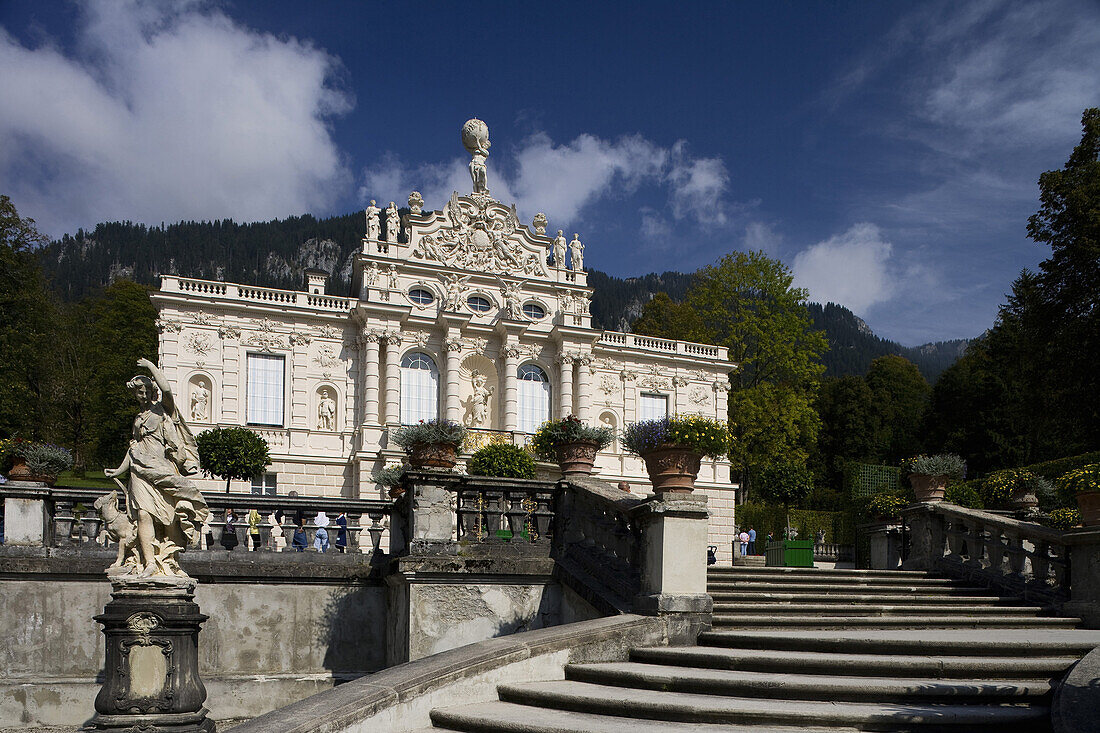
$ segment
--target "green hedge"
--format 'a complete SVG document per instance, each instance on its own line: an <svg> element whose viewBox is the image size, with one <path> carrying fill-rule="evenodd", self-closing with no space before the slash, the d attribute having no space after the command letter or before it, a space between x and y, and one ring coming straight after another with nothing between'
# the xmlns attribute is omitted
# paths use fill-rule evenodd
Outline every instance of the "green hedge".
<svg viewBox="0 0 1100 733"><path fill-rule="evenodd" d="M798 539L815 539L819 530L824 529L826 533L826 542L845 544L852 544L854 536L854 525L850 516L843 512L836 512L795 509L790 509L791 523L798 531ZM763 549L762 541L770 531L774 537L780 537L785 524L785 514L782 506L752 502L736 507L736 519L739 529L755 528L758 538L758 551Z"/></svg>
<svg viewBox="0 0 1100 733"><path fill-rule="evenodd" d="M1068 472L1086 465L1094 463L1100 463L1100 451L1083 454L1034 464L1024 467L1035 475L1053 481Z"/></svg>

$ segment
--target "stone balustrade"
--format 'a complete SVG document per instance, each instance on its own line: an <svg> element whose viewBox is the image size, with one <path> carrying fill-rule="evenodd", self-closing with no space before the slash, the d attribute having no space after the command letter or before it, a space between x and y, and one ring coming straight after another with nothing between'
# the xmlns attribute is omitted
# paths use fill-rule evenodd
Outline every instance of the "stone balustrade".
<svg viewBox="0 0 1100 733"><path fill-rule="evenodd" d="M279 306L292 306L305 309L328 312L347 313L358 304L355 299L296 291L234 284L168 275L163 275L162 280L162 292L179 292L194 296L248 303L266 303Z"/></svg>
<svg viewBox="0 0 1100 733"><path fill-rule="evenodd" d="M314 551L318 513L323 511L329 519L328 530L330 547L335 547L338 529L335 520L342 511L347 515L347 552L377 553L393 503L385 500L357 500L337 498L205 493L211 511L210 518L204 526L200 543L203 549L220 549L225 531L227 510L232 509L238 515L231 528L238 538L234 551L293 551L292 542L296 521L301 517L307 536L307 551ZM96 549L113 545L103 528L103 519L94 507L95 500L108 492L104 489L59 487L48 487L35 483L11 482L0 487L0 497L3 501L5 525L5 544ZM261 515L259 544L254 547L249 535L248 513L255 508ZM125 500L119 491L119 510L125 512ZM282 522L276 522L276 513L280 509Z"/></svg>
<svg viewBox="0 0 1100 733"><path fill-rule="evenodd" d="M1090 628L1100 628L1100 529L1088 528L1063 532L989 512L964 508L944 503L912 505L902 512L902 568L939 571L1059 608L1065 613L1082 617Z"/></svg>
<svg viewBox="0 0 1100 733"><path fill-rule="evenodd" d="M605 331L600 334L598 344L621 348L680 355L711 360L728 360L728 349L723 347L676 340L658 338L623 332Z"/></svg>

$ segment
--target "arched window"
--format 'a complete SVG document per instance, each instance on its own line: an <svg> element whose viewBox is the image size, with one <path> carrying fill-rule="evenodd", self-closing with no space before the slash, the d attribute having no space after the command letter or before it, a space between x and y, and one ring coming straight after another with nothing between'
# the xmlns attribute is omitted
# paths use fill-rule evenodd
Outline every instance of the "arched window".
<svg viewBox="0 0 1100 733"><path fill-rule="evenodd" d="M414 424L421 420L430 420L438 417L439 401L438 395L439 387L438 370L433 360L428 355L418 352L409 352L401 361L400 415L402 424Z"/></svg>
<svg viewBox="0 0 1100 733"><path fill-rule="evenodd" d="M548 377L542 369L533 364L526 364L519 367L518 372L519 386L518 403L518 430L527 433L534 433L542 423L550 419L551 389Z"/></svg>

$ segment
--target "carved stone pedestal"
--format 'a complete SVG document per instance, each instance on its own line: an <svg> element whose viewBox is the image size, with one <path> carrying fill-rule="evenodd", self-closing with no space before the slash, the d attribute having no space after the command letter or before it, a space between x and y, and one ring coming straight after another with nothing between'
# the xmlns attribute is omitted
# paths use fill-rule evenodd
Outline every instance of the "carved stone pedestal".
<svg viewBox="0 0 1100 733"><path fill-rule="evenodd" d="M215 725L204 706L206 691L198 675L197 641L201 624L207 619L193 599L195 582L192 578L112 578L112 599L95 620L102 624L106 640L106 660L103 686L95 701L96 714L91 724L95 730L147 733L214 733Z"/></svg>

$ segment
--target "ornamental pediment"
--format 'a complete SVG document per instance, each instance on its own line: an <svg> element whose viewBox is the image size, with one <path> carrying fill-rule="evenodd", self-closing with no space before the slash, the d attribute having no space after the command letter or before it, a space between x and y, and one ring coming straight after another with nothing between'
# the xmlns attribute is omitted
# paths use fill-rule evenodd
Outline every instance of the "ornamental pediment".
<svg viewBox="0 0 1100 733"><path fill-rule="evenodd" d="M549 241L531 234L519 221L515 206L507 207L483 192L460 197L456 191L441 212L433 212L420 215L428 221L410 220L410 259L431 262L466 271L527 277L549 277L546 261Z"/></svg>

